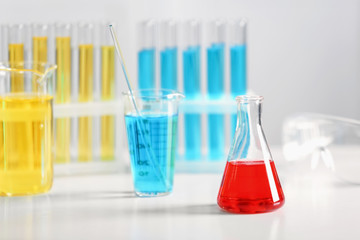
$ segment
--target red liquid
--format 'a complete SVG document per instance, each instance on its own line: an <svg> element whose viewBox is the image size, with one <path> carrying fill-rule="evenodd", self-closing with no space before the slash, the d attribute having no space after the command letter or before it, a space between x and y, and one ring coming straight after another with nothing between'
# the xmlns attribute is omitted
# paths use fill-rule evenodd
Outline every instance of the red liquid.
<svg viewBox="0 0 360 240"><path fill-rule="evenodd" d="M266 169L265 163L262 159L258 161L233 161L227 162L223 178L218 197L218 205L226 211L233 213L260 213L272 211L281 207L285 202L283 193L273 160L269 160L269 175Z"/></svg>

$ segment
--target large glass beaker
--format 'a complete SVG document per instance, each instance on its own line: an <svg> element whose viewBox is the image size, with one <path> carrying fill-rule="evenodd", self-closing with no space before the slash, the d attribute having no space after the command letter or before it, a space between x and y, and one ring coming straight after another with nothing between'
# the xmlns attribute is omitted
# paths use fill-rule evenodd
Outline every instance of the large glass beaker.
<svg viewBox="0 0 360 240"><path fill-rule="evenodd" d="M52 187L53 173L53 169L52 165L53 155L52 147L53 139L53 87L54 73L56 66L44 63L20 62L12 62L10 63L0 63L0 175L0 196L8 196L34 194L48 191Z"/></svg>
<svg viewBox="0 0 360 240"><path fill-rule="evenodd" d="M124 110L129 149L131 160L131 165L135 191L137 195L142 197L161 196L166 195L172 192L177 139L178 111L179 102L184 96L176 91L161 89L146 89L135 92L133 96L129 93L124 93ZM135 108L133 100L137 103Z"/></svg>

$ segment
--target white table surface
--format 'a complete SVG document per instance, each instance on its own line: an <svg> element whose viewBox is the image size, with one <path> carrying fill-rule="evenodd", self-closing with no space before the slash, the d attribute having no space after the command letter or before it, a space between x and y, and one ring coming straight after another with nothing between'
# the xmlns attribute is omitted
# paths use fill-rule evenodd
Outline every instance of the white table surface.
<svg viewBox="0 0 360 240"><path fill-rule="evenodd" d="M223 213L217 206L216 200L222 174L176 174L173 194L165 197L151 198L136 198L132 192L132 180L130 174L120 174L64 177L57 177L50 192L42 195L22 197L0 197L0 239L187 239L270 239L360 239L360 186L330 183L319 177L316 181L305 176L286 174L285 170L278 169L281 179L286 199L284 207L272 213L248 215L239 215Z"/></svg>

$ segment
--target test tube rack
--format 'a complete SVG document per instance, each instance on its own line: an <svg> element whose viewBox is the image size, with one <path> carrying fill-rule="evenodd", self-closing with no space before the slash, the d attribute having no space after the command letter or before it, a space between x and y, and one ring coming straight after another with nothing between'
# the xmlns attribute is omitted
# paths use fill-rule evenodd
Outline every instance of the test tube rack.
<svg viewBox="0 0 360 240"><path fill-rule="evenodd" d="M222 169L236 126L236 107L235 96L247 94L246 47L246 37L247 23L246 19L232 20L221 19L205 22L194 20L179 21L175 20L158 20L150 19L138 23L138 33L138 85L140 89L144 86L166 87L184 93L186 97L180 108L179 133L179 144L177 168L186 171L197 170L211 171L218 168ZM151 79L142 77L152 75ZM169 60L164 62L164 55Z"/></svg>
<svg viewBox="0 0 360 240"><path fill-rule="evenodd" d="M94 32L84 32L82 37L78 35L80 26L91 26L91 24L72 24L66 25L72 28L69 34L71 38L70 42L71 74L70 98L66 101L54 103L54 116L55 122L64 119L70 119L70 138L68 143L69 155L69 160L55 163L55 174L59 175L68 174L82 174L108 172L129 171L130 159L127 147L127 141L123 113L123 104L118 86L119 72L118 63L114 69L114 81L110 88L117 89L112 95L102 95L101 74L102 68L101 51L102 42L95 37L101 35L96 33L101 25L104 29L107 24L93 24ZM189 97L180 104L179 147L176 170L182 172L222 172L225 159L225 154L231 140L229 127L225 123L227 132L223 158L218 161L209 161L208 154L208 147L203 140L200 147L201 155L190 161L184 156L184 123L183 114L197 114L201 116L202 126L200 139L208 139L206 126L208 114L221 114L226 116L226 122L230 121L230 114L236 113L236 105L233 94L228 87L221 98L213 99L208 97L204 82L205 61L201 61L201 87L199 96L193 98ZM89 97L85 94L80 93L82 86L80 85L81 59L85 59L81 55L80 44L93 44L93 82ZM85 149L89 154L90 158L79 162L79 127L81 119L92 119L87 129L92 132L92 138ZM67 38L66 32L56 36L56 24L45 24L48 38L47 53L47 62L57 64L56 41L57 36ZM34 56L31 37L35 37L31 25L23 25L24 61L34 60ZM114 134L112 142L113 156L109 159L104 160L101 156L101 131L105 128ZM8 54L8 45L11 41L8 30L14 25L0 25L0 61L9 61ZM177 61L170 66L178 69L176 75L178 83L166 86L183 92L182 79L183 75L182 68L182 54L175 55ZM168 46L177 48L182 51L181 44L177 43L173 35L179 34L174 26L180 22L171 20L170 28L167 32ZM111 128L101 122L103 116L111 116ZM154 68L154 75L155 87L160 87L158 70ZM174 48L171 53L163 58L165 62L174 56ZM88 140L88 133L86 129L82 140ZM163 76L171 77L171 72L164 71ZM206 59L205 54L202 50L200 59ZM55 135L62 131L55 128ZM92 41L86 42L90 37L94 37ZM158 48L155 36L154 42ZM201 41L200 46L206 46ZM107 46L113 45L107 42ZM79 101L80 97L85 100ZM82 42L81 38L87 40ZM156 57L157 62L161 61ZM83 66L86 72L87 67ZM229 79L227 74L225 79Z"/></svg>

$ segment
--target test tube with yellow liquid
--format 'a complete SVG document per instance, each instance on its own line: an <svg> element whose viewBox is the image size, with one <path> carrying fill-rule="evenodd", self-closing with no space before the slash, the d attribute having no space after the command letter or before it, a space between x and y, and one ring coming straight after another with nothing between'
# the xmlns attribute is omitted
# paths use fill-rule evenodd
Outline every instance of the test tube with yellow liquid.
<svg viewBox="0 0 360 240"><path fill-rule="evenodd" d="M37 70L41 72L44 72L44 67L41 63L46 63L48 62L48 40L49 30L48 25L44 24L33 24L32 27L32 48L33 62L36 63L40 63L41 64L34 64L35 69L33 70ZM37 85L35 77L32 82L32 87L34 90L37 86Z"/></svg>
<svg viewBox="0 0 360 240"><path fill-rule="evenodd" d="M11 68L17 68L21 69L24 67L25 53L25 42L26 26L22 24L16 24L9 26L9 38L8 45L9 57L8 57ZM20 74L13 73L11 74L11 78L10 87L12 92L20 92L24 91L24 76Z"/></svg>
<svg viewBox="0 0 360 240"><path fill-rule="evenodd" d="M55 38L56 60L57 69L56 78L55 104L65 104L71 102L71 28L71 24L55 24ZM55 163L66 163L70 162L70 155L71 133L71 118L67 117L68 118L59 118L55 120Z"/></svg>
<svg viewBox="0 0 360 240"><path fill-rule="evenodd" d="M89 102L93 100L93 94L94 72L93 66L94 58L94 46L93 42L94 36L94 28L92 24L81 24L78 29L78 33L79 65L78 102ZM81 162L87 162L92 160L92 118L88 116L84 116L78 118L78 160Z"/></svg>
<svg viewBox="0 0 360 240"><path fill-rule="evenodd" d="M112 42L111 36L108 28L104 25L102 30L101 39L102 37L101 44L101 101L110 101L115 99L115 48ZM101 160L105 161L109 161L114 160L115 150L115 116L110 115L101 116L101 132L100 139L101 143L100 148L100 154Z"/></svg>

